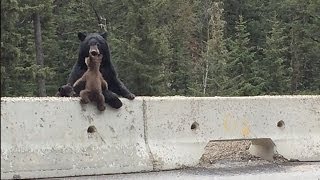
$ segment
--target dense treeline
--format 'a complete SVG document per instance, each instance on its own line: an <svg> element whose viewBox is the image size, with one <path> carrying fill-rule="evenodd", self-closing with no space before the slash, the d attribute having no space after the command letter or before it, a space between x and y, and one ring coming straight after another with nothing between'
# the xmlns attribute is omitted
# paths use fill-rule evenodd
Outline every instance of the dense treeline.
<svg viewBox="0 0 320 180"><path fill-rule="evenodd" d="M100 0L87 1L81 0L68 1L64 0L1 0L1 96L53 96L58 87L64 84L72 67L78 56L77 51L79 43L77 32L96 32L107 31L113 62L120 77L130 90L137 95L174 95L197 96L226 96L292 94L320 94L320 0L220 0L112 0L108 1ZM101 20L100 25L92 6L96 9Z"/></svg>

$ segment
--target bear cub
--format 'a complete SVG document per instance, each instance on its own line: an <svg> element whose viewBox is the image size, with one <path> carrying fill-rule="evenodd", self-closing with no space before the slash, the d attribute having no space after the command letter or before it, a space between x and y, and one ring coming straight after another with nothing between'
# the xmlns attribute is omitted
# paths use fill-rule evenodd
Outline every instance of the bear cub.
<svg viewBox="0 0 320 180"><path fill-rule="evenodd" d="M81 99L80 101L82 104L86 104L90 102L96 102L98 110L103 111L106 109L105 100L105 96L101 93L108 88L108 84L107 84L99 70L100 69L100 65L102 61L103 56L101 53L100 55L98 51L92 51L89 53L89 57L85 57L85 62L88 68L81 78L77 80L74 84L74 88L78 85L79 85L83 83L85 84L85 89L80 91L80 95Z"/></svg>

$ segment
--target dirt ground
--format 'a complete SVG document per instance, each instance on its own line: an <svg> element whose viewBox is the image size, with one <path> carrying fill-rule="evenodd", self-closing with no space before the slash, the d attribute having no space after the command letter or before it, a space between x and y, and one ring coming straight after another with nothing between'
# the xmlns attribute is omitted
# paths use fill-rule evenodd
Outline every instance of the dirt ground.
<svg viewBox="0 0 320 180"><path fill-rule="evenodd" d="M272 161L263 160L263 159L254 156L249 153L249 148L251 144L251 140L238 140L236 141L210 141L205 148L205 152L202 156L200 160L199 166L206 167L211 167L215 165L219 166L223 164L234 164L232 165L239 163L247 162L249 166L252 165L263 164L278 163L282 163L288 161L280 155L279 154L275 154L274 156L274 160Z"/></svg>

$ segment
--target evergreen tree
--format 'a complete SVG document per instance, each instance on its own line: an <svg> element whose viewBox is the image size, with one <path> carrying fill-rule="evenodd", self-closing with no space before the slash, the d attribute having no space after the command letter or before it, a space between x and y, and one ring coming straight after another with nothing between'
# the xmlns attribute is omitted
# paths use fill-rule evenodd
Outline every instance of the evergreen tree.
<svg viewBox="0 0 320 180"><path fill-rule="evenodd" d="M15 77L19 84L16 90L16 95L31 96L46 96L46 88L44 82L46 78L53 76L54 73L52 69L44 64L43 59L45 62L43 55L47 51L42 48L43 42L38 39L46 39L40 33L35 33L37 27L37 32L41 32L41 23L46 17L50 17L52 12L52 0L46 0L39 3L32 1L18 1L19 11L18 23L16 25L18 28L18 32L21 36L20 42L17 46L20 50L21 54L19 59L17 59L17 64L13 69L13 73L15 73ZM39 54L36 56L36 51ZM38 22L34 23L36 19ZM36 43L38 49L36 50Z"/></svg>
<svg viewBox="0 0 320 180"><path fill-rule="evenodd" d="M228 1L216 0L212 1L206 0L187 1L179 0L106 1L100 0L85 1L81 0L68 1L60 0L46 0L42 1L24 0L1 0L1 96L39 96L38 90L37 79L45 79L45 89L48 96L54 95L58 87L65 83L73 65L78 57L78 32L95 32L108 31L108 41L111 49L112 61L123 82L137 95L174 95L201 96L234 95L289 94L320 94L320 36L319 32L320 20L319 15L320 1L312 0L286 0L282 1L270 0L263 1L255 0L232 0ZM33 18L34 13L39 13L42 34L43 64L36 62L36 53ZM276 18L273 17L274 12L278 12Z"/></svg>
<svg viewBox="0 0 320 180"><path fill-rule="evenodd" d="M162 6L157 6L150 8L153 4L147 1L143 1L127 3L120 1L116 1L110 6L116 7L117 13L123 16L117 16L110 21L111 30L110 39L111 43L113 60L117 65L120 78L123 79L127 86L137 95L154 95L159 94L164 91L164 76L162 75L164 70L163 62L165 62L168 57L170 52L165 34L167 30L167 26L159 26L156 18L158 10Z"/></svg>
<svg viewBox="0 0 320 180"><path fill-rule="evenodd" d="M208 34L207 46L206 50L203 55L204 60L205 64L205 68L203 91L204 95L211 95L211 96L224 94L224 90L225 82L227 81L225 65L226 65L227 51L224 36L224 28L225 22L223 19L223 2L214 2L211 7L208 11L210 18L208 24L208 29L207 36Z"/></svg>
<svg viewBox="0 0 320 180"><path fill-rule="evenodd" d="M1 0L1 96L13 96L17 94L16 90L19 85L14 72L14 68L16 65L21 53L18 47L19 42L20 44L21 38L21 34L17 33L17 29L15 26L18 20L19 9L18 2L14 0L10 1L5 0Z"/></svg>
<svg viewBox="0 0 320 180"><path fill-rule="evenodd" d="M168 13L166 18L168 22L168 32L164 35L168 35L168 41L170 50L169 57L165 63L166 73L164 74L166 78L166 84L170 86L168 86L169 91L169 95L188 95L192 94L190 87L192 83L192 75L189 70L192 68L191 59L191 54L189 50L189 46L191 41L191 36L193 31L194 21L192 9L192 3L181 0L172 0L165 4L167 11L162 11Z"/></svg>
<svg viewBox="0 0 320 180"><path fill-rule="evenodd" d="M229 79L228 84L226 90L229 95L258 95L262 93L263 86L263 82L262 78L257 75L257 72L259 68L256 60L255 62L253 48L249 46L249 34L246 29L246 23L240 14L236 27L236 33L234 39L230 40L229 47L229 58L227 67Z"/></svg>
<svg viewBox="0 0 320 180"><path fill-rule="evenodd" d="M319 14L320 2L311 0L306 1L292 0L293 1L286 0L284 4L281 7L282 17L281 17L286 24L286 27L288 35L288 40L287 44L289 52L288 57L292 69L291 84L291 92L295 94L297 93L301 94L301 93L313 91L319 94L320 92L320 87L319 80L320 76L319 69L320 64L319 59L320 58L319 51L320 36L318 30L320 25Z"/></svg>
<svg viewBox="0 0 320 180"><path fill-rule="evenodd" d="M270 20L273 25L271 30L268 35L266 39L266 46L263 52L265 57L263 61L263 67L265 67L264 78L266 81L265 87L266 89L266 93L270 94L283 94L289 91L290 75L290 67L288 62L285 56L288 51L288 47L287 49L285 44L287 37L284 33L284 29L281 25L276 16L272 16L274 17Z"/></svg>

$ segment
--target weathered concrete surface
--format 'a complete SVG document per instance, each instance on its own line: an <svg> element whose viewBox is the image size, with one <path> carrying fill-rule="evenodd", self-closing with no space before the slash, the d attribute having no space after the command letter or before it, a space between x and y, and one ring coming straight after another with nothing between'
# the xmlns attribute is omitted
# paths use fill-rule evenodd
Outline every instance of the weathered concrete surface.
<svg viewBox="0 0 320 180"><path fill-rule="evenodd" d="M207 143L212 140L251 139L269 138L275 143L277 152L288 159L311 160L320 160L320 96L266 96L262 97L224 97L202 98L168 97L139 97L132 101L122 99L124 105L119 111L109 108L101 114L93 105L80 106L78 98L1 98L1 178L19 177L24 178L120 173L175 169L187 166L193 167L197 165ZM91 133L87 131L90 126L94 126L97 131Z"/></svg>
<svg viewBox="0 0 320 180"><path fill-rule="evenodd" d="M152 170L152 166L146 146L144 138L142 100L140 99L133 101L124 100L124 107L120 110L116 110L109 108L104 112L100 113L95 106L89 104L81 107L78 98L1 98L1 178L11 178L15 176L26 178L49 177L83 175L94 174L113 173L134 172ZM95 126L96 132L88 133L87 131L90 126Z"/></svg>
<svg viewBox="0 0 320 180"><path fill-rule="evenodd" d="M313 161L320 160L320 96L263 96L261 97L228 97L194 98L177 97L171 98L145 98L144 106L146 119L148 144L152 153L154 162L155 169L171 169L186 166L195 166L204 152L204 148L209 140L244 139L251 139L270 138L276 146L276 151L288 159L298 159L302 161Z"/></svg>
<svg viewBox="0 0 320 180"><path fill-rule="evenodd" d="M320 163L287 163L278 165L276 164L267 164L259 165L243 163L230 163L222 164L209 168L191 168L179 170L167 171L140 173L123 174L113 175L91 176L74 177L60 178L56 178L52 180L83 180L87 179L92 180L102 180L106 179L111 180L129 180L133 179L138 180L167 180L165 179L172 180L206 180L206 179L210 180L214 179L215 180L270 180L318 180L320 177Z"/></svg>

